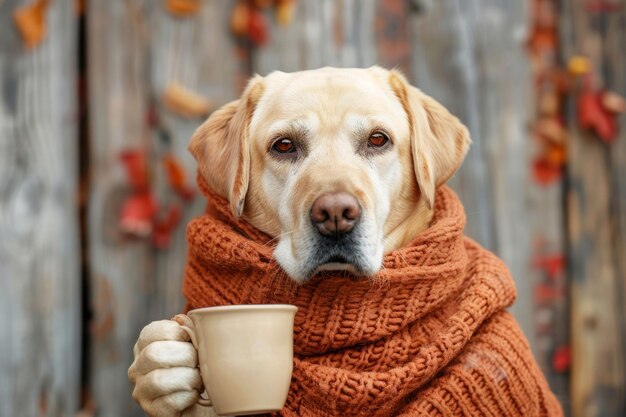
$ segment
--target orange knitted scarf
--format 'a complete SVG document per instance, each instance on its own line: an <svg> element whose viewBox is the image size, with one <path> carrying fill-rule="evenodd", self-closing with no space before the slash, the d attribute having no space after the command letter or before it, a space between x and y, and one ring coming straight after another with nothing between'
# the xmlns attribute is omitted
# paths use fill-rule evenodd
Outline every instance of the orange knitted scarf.
<svg viewBox="0 0 626 417"><path fill-rule="evenodd" d="M384 269L372 280L330 274L317 276L305 285L292 284L272 258L271 239L245 222L233 217L226 202L213 193L200 178L201 188L218 214L202 216L191 221L188 227L189 255L183 289L188 309L229 304L284 303L298 305L294 333L294 371L287 403L278 415L291 416L562 416L561 409L534 360L524 337L512 316L503 309L514 302L515 287L508 271L498 258L463 235L465 215L459 200L449 188L443 187L437 192L434 217L431 226L406 247L387 254L384 259Z"/></svg>

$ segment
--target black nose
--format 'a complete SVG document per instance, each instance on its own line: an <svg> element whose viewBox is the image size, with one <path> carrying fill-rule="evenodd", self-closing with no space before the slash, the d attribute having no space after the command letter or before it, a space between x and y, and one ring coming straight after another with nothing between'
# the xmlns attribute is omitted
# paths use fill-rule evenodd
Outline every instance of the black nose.
<svg viewBox="0 0 626 417"><path fill-rule="evenodd" d="M355 197L347 192L337 192L323 195L316 200L311 207L310 216L313 223L322 235L337 238L341 237L352 230L360 217L361 209Z"/></svg>

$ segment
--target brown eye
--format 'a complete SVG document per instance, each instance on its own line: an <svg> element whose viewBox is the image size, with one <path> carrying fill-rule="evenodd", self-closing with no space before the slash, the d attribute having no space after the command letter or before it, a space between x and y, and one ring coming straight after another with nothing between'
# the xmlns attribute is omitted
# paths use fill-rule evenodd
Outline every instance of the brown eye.
<svg viewBox="0 0 626 417"><path fill-rule="evenodd" d="M292 140L287 138L282 138L278 140L271 146L273 150L279 153L291 153L296 151L296 147Z"/></svg>
<svg viewBox="0 0 626 417"><path fill-rule="evenodd" d="M381 132L375 132L369 137L368 142L368 147L373 148L379 148L383 146L388 143L389 139L389 137L385 134Z"/></svg>

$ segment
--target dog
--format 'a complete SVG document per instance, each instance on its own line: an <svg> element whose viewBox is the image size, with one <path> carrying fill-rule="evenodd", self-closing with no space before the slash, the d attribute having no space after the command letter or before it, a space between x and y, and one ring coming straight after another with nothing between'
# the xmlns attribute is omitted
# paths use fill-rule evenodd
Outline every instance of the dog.
<svg viewBox="0 0 626 417"><path fill-rule="evenodd" d="M455 173L465 157L471 142L468 129L439 103L409 84L401 72L375 67L365 69L326 68L292 73L277 72L252 78L241 97L217 110L194 133L188 148L197 161L199 173L213 190L227 200L233 213L275 240L274 258L293 281L303 285L320 271L340 270L352 275L372 277L381 269L384 254L402 247L428 227L433 215L435 191ZM135 359L127 373L134 386L133 397L151 417L211 415L212 409L193 405L197 402L202 385L197 365L197 353L178 323L186 318L178 316L178 321L164 320L151 323L142 330L134 349Z"/></svg>

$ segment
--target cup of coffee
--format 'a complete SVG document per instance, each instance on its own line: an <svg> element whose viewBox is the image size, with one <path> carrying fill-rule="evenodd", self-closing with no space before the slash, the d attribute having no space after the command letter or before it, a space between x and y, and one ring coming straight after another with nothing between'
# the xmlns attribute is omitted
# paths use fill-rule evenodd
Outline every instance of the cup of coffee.
<svg viewBox="0 0 626 417"><path fill-rule="evenodd" d="M193 323L193 327L181 326L189 334L198 353L201 376L209 399L201 398L199 402L204 405L212 405L218 415L243 415L260 414L278 411L284 406L290 385L293 365L293 326L297 306L279 304L266 305L238 305L203 308L190 311L188 315Z"/></svg>

